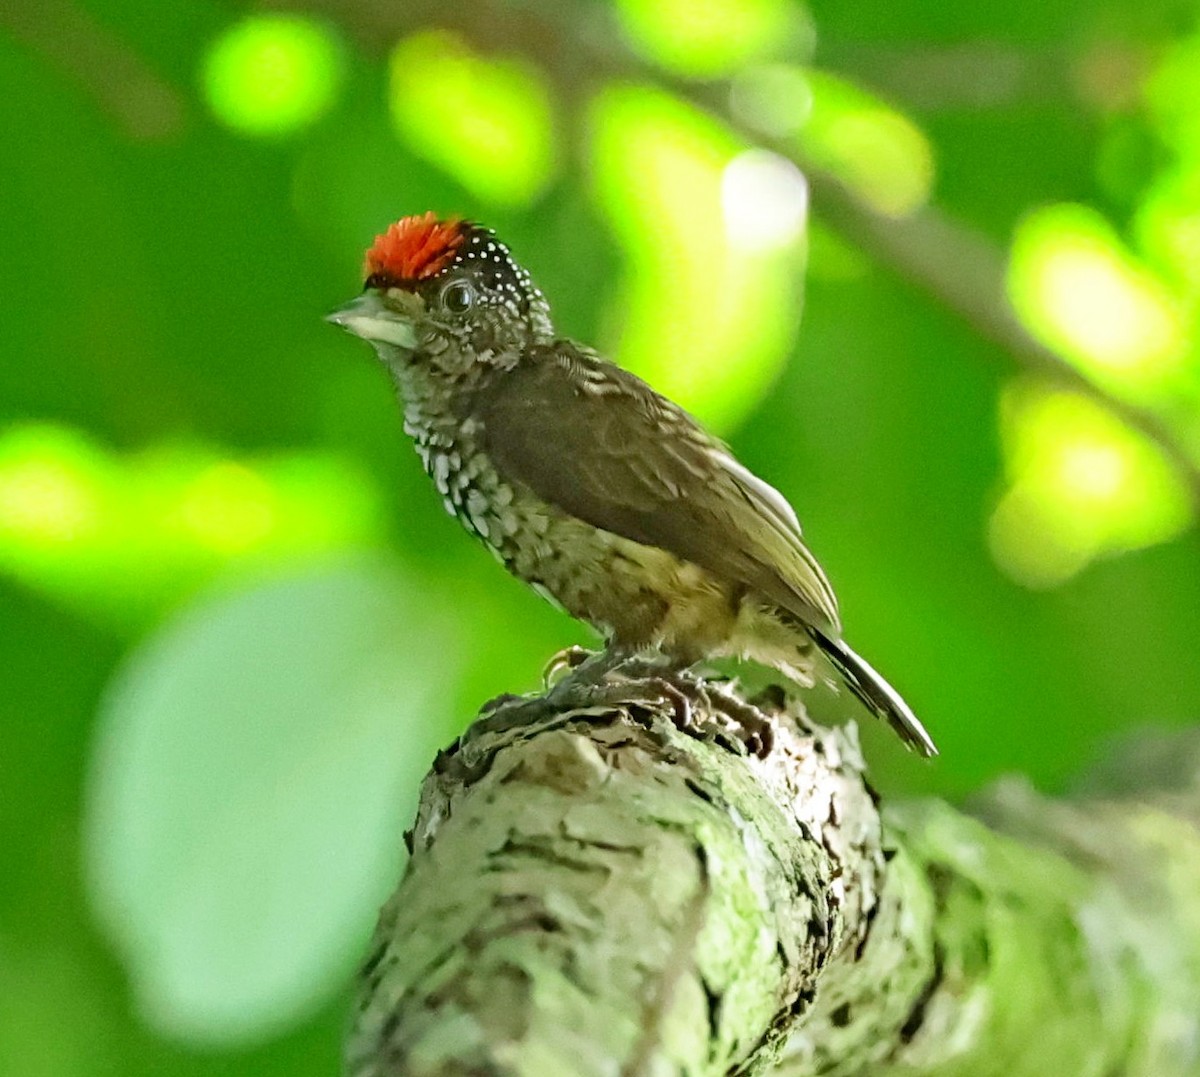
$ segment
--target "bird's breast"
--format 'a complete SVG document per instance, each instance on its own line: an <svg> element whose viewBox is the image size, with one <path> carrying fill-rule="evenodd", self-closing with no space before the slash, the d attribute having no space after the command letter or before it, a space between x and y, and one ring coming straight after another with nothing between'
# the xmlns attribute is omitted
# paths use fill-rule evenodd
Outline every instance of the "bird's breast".
<svg viewBox="0 0 1200 1077"><path fill-rule="evenodd" d="M506 478L481 448L482 430L473 418L444 421L411 402L405 409L405 427L447 511L480 540L507 569L561 609L624 642L700 651L715 646L731 632L737 605L730 588L703 569L660 548L645 545L593 525L542 499L523 483Z"/></svg>

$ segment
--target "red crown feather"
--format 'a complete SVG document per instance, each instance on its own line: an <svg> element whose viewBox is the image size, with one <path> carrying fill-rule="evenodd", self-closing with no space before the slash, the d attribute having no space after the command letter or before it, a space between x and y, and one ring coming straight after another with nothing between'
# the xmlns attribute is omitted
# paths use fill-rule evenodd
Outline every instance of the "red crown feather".
<svg viewBox="0 0 1200 1077"><path fill-rule="evenodd" d="M365 256L364 274L367 279L378 275L390 282L416 281L429 278L440 272L454 256L464 239L462 221L456 217L441 222L432 211L420 216L408 216L391 225L385 232L377 236Z"/></svg>

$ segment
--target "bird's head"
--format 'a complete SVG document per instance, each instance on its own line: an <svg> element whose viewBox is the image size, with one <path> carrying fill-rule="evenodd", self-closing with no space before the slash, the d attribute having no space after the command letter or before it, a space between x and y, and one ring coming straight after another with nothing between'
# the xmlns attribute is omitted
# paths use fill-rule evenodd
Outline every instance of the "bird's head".
<svg viewBox="0 0 1200 1077"><path fill-rule="evenodd" d="M397 370L415 363L433 367L452 375L481 362L502 366L514 362L523 347L552 337L548 304L529 276L490 229L454 218L442 220L430 213L402 218L377 237L365 256L363 293L329 316L329 320L371 343L384 361Z"/></svg>

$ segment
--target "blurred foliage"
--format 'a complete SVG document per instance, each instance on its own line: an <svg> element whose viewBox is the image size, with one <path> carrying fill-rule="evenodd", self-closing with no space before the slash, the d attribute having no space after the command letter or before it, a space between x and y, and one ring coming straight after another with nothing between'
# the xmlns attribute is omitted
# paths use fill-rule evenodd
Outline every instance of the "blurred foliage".
<svg viewBox="0 0 1200 1077"><path fill-rule="evenodd" d="M215 116L230 127L250 135L289 134L319 118L332 104L341 76L341 59L339 44L324 27L307 19L287 16L265 16L236 22L209 50L205 59L204 82L208 103Z"/></svg>
<svg viewBox="0 0 1200 1077"><path fill-rule="evenodd" d="M826 71L810 70L804 75L812 100L798 131L810 161L833 172L875 209L887 215L901 217L914 211L928 201L934 174L933 149L919 127L906 116L855 85Z"/></svg>
<svg viewBox="0 0 1200 1077"><path fill-rule="evenodd" d="M254 461L234 461L198 444L159 442L125 460L102 449L78 430L44 425L14 425L0 436L0 563L8 574L117 630L137 630L223 573L272 571L328 551L380 543L383 514L375 485L354 466L325 452L292 452Z"/></svg>
<svg viewBox="0 0 1200 1077"><path fill-rule="evenodd" d="M1002 428L1010 487L997 505L989 524L993 552L999 565L1020 581L1039 587L1061 584L1099 554L1136 549L1173 538L1192 522L1188 490L1154 446L1088 398L1066 391L1048 391L1035 383L1010 385L1001 400ZM1040 542L1028 542L1030 532L1040 535Z"/></svg>
<svg viewBox="0 0 1200 1077"><path fill-rule="evenodd" d="M402 853L397 838L415 811L415 791L453 716L445 685L466 657L447 620L421 594L419 584L386 566L354 563L327 565L195 605L134 652L102 707L90 773L86 848L96 909L126 959L139 1004L152 1024L177 1036L218 1043L261 1036L301 1016L325 995L325 984L349 976L363 908L380 905L393 885Z"/></svg>
<svg viewBox="0 0 1200 1077"><path fill-rule="evenodd" d="M611 4L294 4L270 15L211 0L13 0L0 11L0 193L9 239L0 258L6 319L0 367L0 851L0 1074L92 1075L335 1073L349 976L402 854L398 834L429 759L492 694L532 689L550 652L589 637L500 572L443 514L404 437L389 383L365 350L321 324L320 316L356 290L362 249L391 219L430 208L494 224L543 285L562 331L600 346L696 411L793 501L841 596L850 639L905 692L944 750L935 765L920 765L870 722L861 730L884 788L960 795L1007 769L1060 788L1115 730L1195 721L1200 694L1200 577L1194 501L1200 489L1200 2L1167 0L946 5L777 0L616 0ZM944 231L958 229L1007 264L1007 295L967 263L949 268L978 291L968 303L942 300L808 192L812 175L840 180L860 214L897 225L936 264ZM1024 344L1002 349L985 330L1008 301ZM831 719L855 716L852 702L815 695L813 710Z"/></svg>
<svg viewBox="0 0 1200 1077"><path fill-rule="evenodd" d="M1010 288L1016 308L1031 330L1049 346L1067 356L1092 379L1116 395L1146 401L1169 400L1185 391L1187 382L1196 380L1188 354L1185 321L1164 286L1126 250L1114 228L1095 210L1079 205L1054 205L1029 214L1017 227L1010 263Z"/></svg>
<svg viewBox="0 0 1200 1077"><path fill-rule="evenodd" d="M592 107L590 133L594 142L593 174L599 206L606 210L626 261L613 349L620 361L675 399L682 400L721 433L746 415L776 377L796 328L801 261L793 243L770 247L739 242L747 233L728 229L722 180L739 159L740 144L710 119L658 90L623 87L606 91ZM764 210L777 218L779 193L775 186L760 206L755 203L763 188L752 171L746 178L753 187L738 200L753 213Z"/></svg>
<svg viewBox="0 0 1200 1077"><path fill-rule="evenodd" d="M535 72L515 61L491 61L472 53L461 40L445 33L431 32L409 36L394 48L389 59L391 111L400 137L486 203L527 205L548 183L553 169L553 118L546 92Z"/></svg>
<svg viewBox="0 0 1200 1077"><path fill-rule="evenodd" d="M783 0L658 0L652 4L641 0L616 0L615 8L622 26L634 44L649 60L685 75L710 77L731 74L743 66L777 52L787 54L811 46L812 26L805 7Z"/></svg>

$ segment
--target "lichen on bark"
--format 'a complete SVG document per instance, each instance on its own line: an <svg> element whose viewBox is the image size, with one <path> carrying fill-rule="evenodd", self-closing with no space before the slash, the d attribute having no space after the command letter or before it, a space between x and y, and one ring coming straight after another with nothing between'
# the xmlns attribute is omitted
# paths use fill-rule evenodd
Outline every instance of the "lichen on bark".
<svg viewBox="0 0 1200 1077"><path fill-rule="evenodd" d="M482 718L435 765L424 784L406 875L385 908L363 973L360 1004L347 1046L347 1069L354 1077L479 1075L856 1074L1142 1074L1163 1077L1200 1072L1200 834L1178 803L1139 797L1071 804L1046 801L1018 783L1002 786L967 815L934 800L880 807L867 783L853 730L814 729L796 709L778 716L776 746L763 759L748 754L724 733L720 713L699 714L694 728L680 729L676 705L653 682L630 681L600 704L581 707L550 697L507 701ZM1175 797L1195 805L1195 783Z"/></svg>

